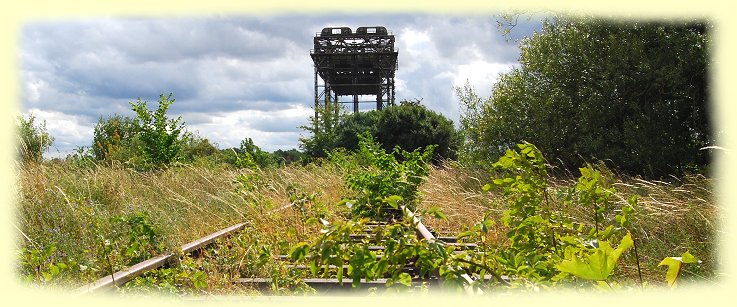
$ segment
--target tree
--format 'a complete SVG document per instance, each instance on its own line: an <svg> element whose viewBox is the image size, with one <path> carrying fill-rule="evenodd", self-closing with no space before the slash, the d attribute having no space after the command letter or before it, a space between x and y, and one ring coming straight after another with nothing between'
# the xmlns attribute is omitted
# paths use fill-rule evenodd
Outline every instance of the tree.
<svg viewBox="0 0 737 307"><path fill-rule="evenodd" d="M420 100L404 101L400 105L390 106L382 110L375 110L347 115L342 118L336 130L336 137L335 146L357 151L359 143L358 135L368 133L382 144L383 149L391 153L396 145L407 151L412 151L416 149L430 145L437 145L433 155L433 161L437 163L443 159L455 159L460 141L460 137L453 125L452 121L437 113L419 104Z"/></svg>
<svg viewBox="0 0 737 307"><path fill-rule="evenodd" d="M54 138L49 135L46 129L45 121L39 125L36 124L34 115L30 114L27 119L22 116L18 116L16 120L17 138L18 143L17 146L18 154L21 162L25 163L32 162L41 162L43 153L48 150L51 145L54 141Z"/></svg>
<svg viewBox="0 0 737 307"><path fill-rule="evenodd" d="M714 144L708 110L708 26L699 22L662 23L614 22L599 19L558 17L544 22L542 31L520 42L520 67L502 75L494 87L491 97L479 105L477 96L463 88L458 91L459 97L467 109L461 119L467 141L473 146L464 146L464 153L492 161L520 141L532 142L547 153L551 162L572 167L580 165L585 161L602 160L625 172L655 177L683 173L691 168L709 164L708 152L699 149ZM465 125L475 120L477 124Z"/></svg>
<svg viewBox="0 0 737 307"><path fill-rule="evenodd" d="M409 103L389 107L382 110L376 125L376 139L382 143L387 152L398 146L409 152L432 145L436 145L432 160L436 163L443 159L456 159L458 147L460 142L459 136L453 125L452 121L422 105Z"/></svg>
<svg viewBox="0 0 737 307"><path fill-rule="evenodd" d="M162 94L158 100L159 105L157 110L153 112L147 108L146 103L139 98L136 102L131 102L132 110L137 113L136 123L140 128L138 135L142 142L141 149L145 156L147 161L157 166L166 165L173 161L177 156L182 146L181 141L180 134L184 128L184 123L180 123L181 117L174 119L168 119L166 115L168 108L174 101L171 94L165 96Z"/></svg>
<svg viewBox="0 0 737 307"><path fill-rule="evenodd" d="M325 102L322 106L315 106L315 116L310 117L310 126L301 126L300 128L309 132L312 135L309 137L299 137L300 147L309 157L326 157L328 152L336 147L337 128L345 112L341 104L337 101L333 101L326 97Z"/></svg>

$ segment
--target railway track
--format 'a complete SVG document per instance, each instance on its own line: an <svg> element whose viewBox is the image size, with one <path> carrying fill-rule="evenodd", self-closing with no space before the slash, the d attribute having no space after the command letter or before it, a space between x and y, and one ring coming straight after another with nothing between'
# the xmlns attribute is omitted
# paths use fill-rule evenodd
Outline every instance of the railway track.
<svg viewBox="0 0 737 307"><path fill-rule="evenodd" d="M302 281L318 293L349 293L356 294L374 292L380 292L388 288L383 286L389 281L389 276L381 276L375 279L368 280L363 278L357 287L353 285L351 278L334 278L335 272L342 270L341 276L348 276L348 264L341 267L331 266L326 266L319 269L320 276L327 269L333 273L333 277L325 278L314 277L309 274L310 268L302 264L292 263L289 255L280 255L279 259L288 270L304 272ZM92 283L78 288L77 293L81 294L105 292L124 285L138 276L155 269L164 267L176 261L179 254L167 253L147 260L132 266L127 269L104 277ZM406 217L412 218L418 240L425 240L429 243L438 242L445 246L452 245L457 252L467 249L475 249L477 244L467 243L459 243L455 237L437 237L416 217L408 210L403 208ZM217 241L226 238L247 227L248 223L238 223L189 243L181 247L181 255L198 254L200 250ZM430 289L439 289L442 285L442 280L437 271L422 275L414 260L409 260L402 269L403 273L409 274L412 278L411 287L424 287ZM374 230L379 227L387 226L386 222L373 221L365 224L362 233L351 234L350 237L354 244L369 244L368 250L375 252L378 258L382 257L383 252L386 248L381 241L374 240ZM256 289L264 293L269 293L274 279L267 277L242 277L232 281L236 284ZM467 294L475 294L474 290L468 287L465 290ZM462 277L470 284L471 278L467 275ZM287 205L276 210L283 210L291 205Z"/></svg>

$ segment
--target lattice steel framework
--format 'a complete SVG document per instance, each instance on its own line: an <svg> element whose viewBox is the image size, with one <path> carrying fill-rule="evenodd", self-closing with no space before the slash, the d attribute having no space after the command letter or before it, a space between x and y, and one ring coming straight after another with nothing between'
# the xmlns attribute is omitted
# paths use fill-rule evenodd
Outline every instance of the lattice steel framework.
<svg viewBox="0 0 737 307"><path fill-rule="evenodd" d="M374 27L359 27L354 34L349 27L326 27L314 37L314 48L310 51L314 63L315 109L321 107L325 101L337 101L343 103L353 103L353 112L358 112L359 103L370 102L374 101L359 101L359 96L375 96L376 109L381 109L386 105L393 105L395 101L395 83L394 79L396 70L398 53L394 48L395 37L382 26ZM339 96L351 96L352 100L344 102L340 101ZM315 117L319 116L316 111Z"/></svg>

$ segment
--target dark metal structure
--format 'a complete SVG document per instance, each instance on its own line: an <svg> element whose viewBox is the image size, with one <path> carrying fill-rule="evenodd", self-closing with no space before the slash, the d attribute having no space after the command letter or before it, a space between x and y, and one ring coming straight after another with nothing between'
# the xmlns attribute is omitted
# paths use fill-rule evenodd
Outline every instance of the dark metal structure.
<svg viewBox="0 0 737 307"><path fill-rule="evenodd" d="M375 97L376 109L381 109L386 105L393 105L395 98L395 84L394 80L397 63L398 52L394 48L395 37L382 26L373 27L358 27L354 33L349 27L327 27L314 36L314 48L310 52L314 65L315 105L317 118L317 109L327 101L336 101L344 103L353 103L353 112L358 112L359 103L374 101L359 101L359 96L370 96ZM351 100L346 102L340 101L339 96L351 96Z"/></svg>

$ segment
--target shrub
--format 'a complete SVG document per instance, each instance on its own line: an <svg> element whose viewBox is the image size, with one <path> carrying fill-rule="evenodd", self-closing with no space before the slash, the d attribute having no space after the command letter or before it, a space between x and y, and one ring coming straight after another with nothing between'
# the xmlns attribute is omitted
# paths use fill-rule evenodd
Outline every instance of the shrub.
<svg viewBox="0 0 737 307"><path fill-rule="evenodd" d="M406 103L401 105L388 107L382 111L378 119L376 131L376 138L383 144L386 150L391 150L396 146L400 146L403 150L410 151L430 145L436 145L432 160L437 163L442 159L456 159L460 138L453 125L452 121L441 115L421 105Z"/></svg>
<svg viewBox="0 0 737 307"><path fill-rule="evenodd" d="M27 119L22 116L18 116L16 121L17 129L17 148L20 159L23 163L34 162L40 162L42 159L42 154L49 149L54 140L47 132L46 129L45 121L39 125L36 124L34 115L31 113Z"/></svg>
<svg viewBox="0 0 737 307"><path fill-rule="evenodd" d="M358 149L358 134L369 133L379 142L383 144L384 150L391 151L396 145L405 150L410 151L430 145L437 145L432 159L436 163L443 159L457 159L457 152L460 141L460 137L453 126L452 121L437 113L417 103L404 103L400 105L387 107L383 110L374 110L345 116L337 127L335 146L353 150Z"/></svg>
<svg viewBox="0 0 737 307"><path fill-rule="evenodd" d="M94 133L92 149L92 153L97 160L109 162L113 160L124 162L139 154L134 146L136 136L140 128L135 120L129 117L116 114L107 118L100 118L94 129Z"/></svg>
<svg viewBox="0 0 737 307"><path fill-rule="evenodd" d="M369 134L359 135L360 150L359 155L369 163L370 167L347 176L346 183L356 194L354 199L344 201L351 209L354 218L363 217L382 218L394 216L398 213L401 217L401 211L396 211L400 203L407 206L409 210L414 210L420 201L419 186L425 181L429 171L428 163L435 146L431 145L423 149L419 147L410 153L395 146L393 153L388 153L375 142ZM400 156L403 161L399 162L395 156Z"/></svg>
<svg viewBox="0 0 737 307"><path fill-rule="evenodd" d="M181 117L174 119L168 119L166 115L168 108L174 101L171 94L165 96L162 94L159 99L159 104L158 109L154 112L150 111L146 106L146 102L139 99L135 102L130 103L137 116L136 122L140 129L138 135L142 143L141 148L147 162L157 166L164 166L174 161L182 147L182 141L180 135L184 127L184 123L180 123Z"/></svg>
<svg viewBox="0 0 737 307"><path fill-rule="evenodd" d="M192 133L185 133L181 140L182 147L180 151L180 156L183 160L188 161L193 161L199 158L215 157L219 155L220 152L218 148L207 139Z"/></svg>

